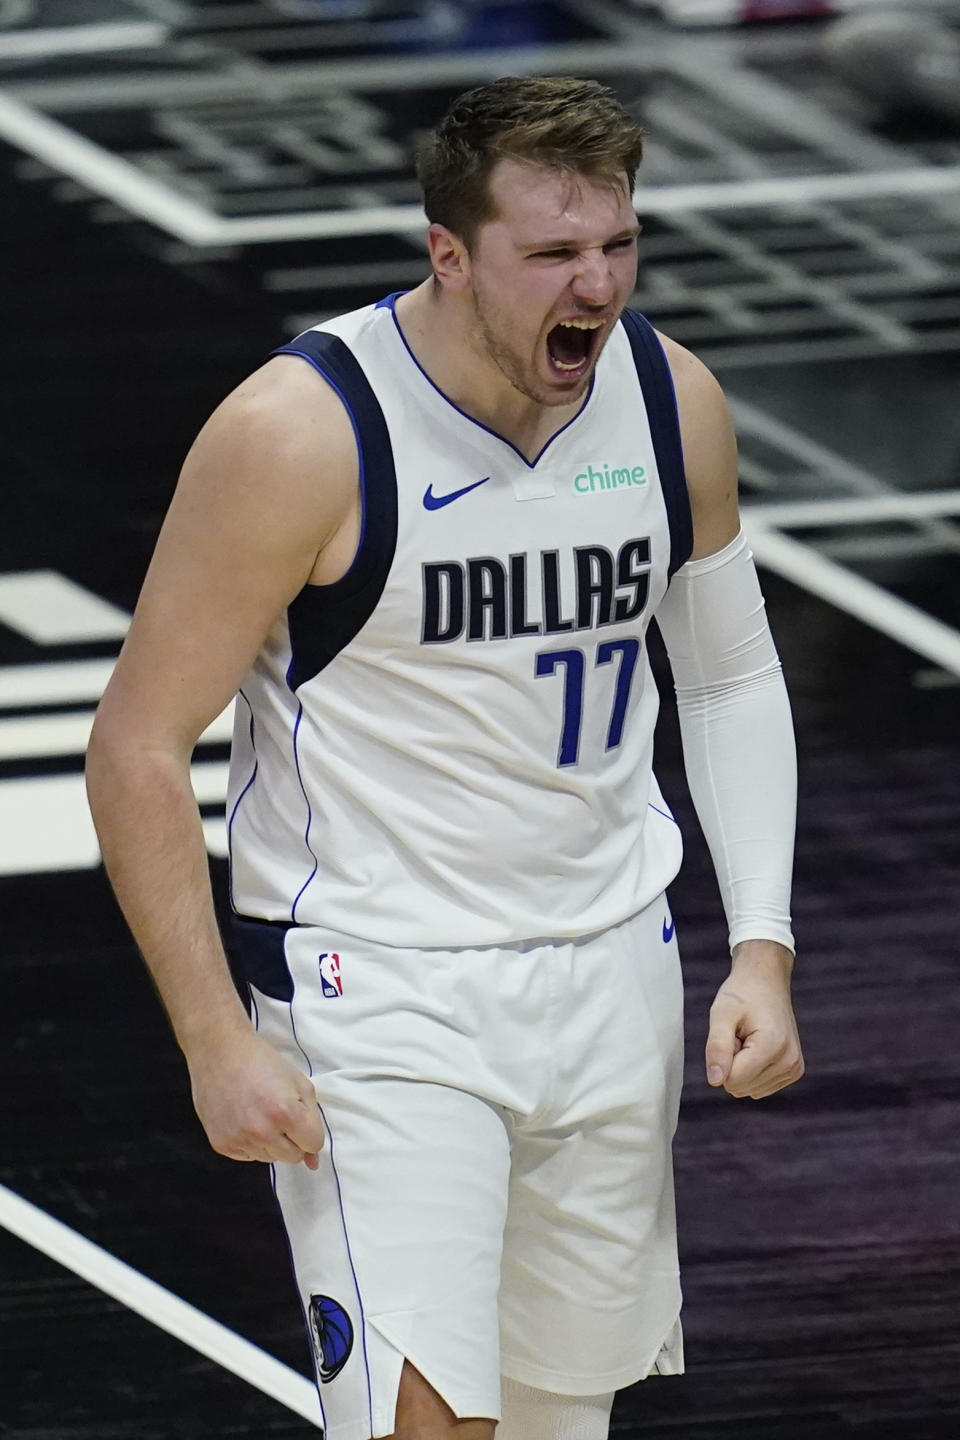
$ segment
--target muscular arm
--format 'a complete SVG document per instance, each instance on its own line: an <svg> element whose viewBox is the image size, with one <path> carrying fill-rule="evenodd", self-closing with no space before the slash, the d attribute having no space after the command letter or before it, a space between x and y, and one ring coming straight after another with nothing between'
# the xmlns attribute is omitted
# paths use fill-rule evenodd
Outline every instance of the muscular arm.
<svg viewBox="0 0 960 1440"><path fill-rule="evenodd" d="M356 459L349 419L324 383L296 359L277 358L232 394L204 427L187 458L154 554L126 643L97 714L87 758L87 789L106 867L124 914L151 971L189 1065L196 1105L215 1149L240 1158L311 1160L323 1139L309 1085L256 1037L232 985L215 918L201 821L190 783L190 756L200 733L231 700L272 624L307 580L328 578L323 566L337 566L356 513Z"/></svg>
<svg viewBox="0 0 960 1440"><path fill-rule="evenodd" d="M694 527L693 558L675 576L657 615L674 672L686 767L691 794L714 861L730 929L732 966L712 1008L706 1059L711 1084L724 1084L731 1093L761 1098L798 1078L803 1068L789 996L794 947L788 920L795 810L796 762L788 700L754 568L738 522L736 445L728 409L719 385L702 364L679 346L662 337L674 377Z"/></svg>

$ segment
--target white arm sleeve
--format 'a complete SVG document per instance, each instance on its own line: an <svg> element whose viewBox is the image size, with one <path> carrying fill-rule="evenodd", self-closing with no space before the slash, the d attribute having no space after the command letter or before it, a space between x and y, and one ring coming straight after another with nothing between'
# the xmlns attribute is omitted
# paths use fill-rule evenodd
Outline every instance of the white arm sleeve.
<svg viewBox="0 0 960 1440"><path fill-rule="evenodd" d="M752 555L742 530L733 542L712 556L685 564L674 576L656 614L673 670L687 777L691 795L714 862L728 923L730 947L751 938L772 939L794 950L790 921L790 893L796 813L796 753L791 715L781 668L769 627Z"/></svg>

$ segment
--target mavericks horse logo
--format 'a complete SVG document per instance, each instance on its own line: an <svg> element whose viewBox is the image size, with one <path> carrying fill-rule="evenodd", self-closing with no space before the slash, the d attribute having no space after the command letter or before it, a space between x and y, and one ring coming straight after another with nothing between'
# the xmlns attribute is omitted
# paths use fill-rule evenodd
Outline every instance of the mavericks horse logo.
<svg viewBox="0 0 960 1440"><path fill-rule="evenodd" d="M354 1336L353 1327L349 1317L341 1305L331 1297L323 1295L312 1295L309 1304L309 1323L320 1381L325 1383L334 1379L343 1368L352 1351Z"/></svg>

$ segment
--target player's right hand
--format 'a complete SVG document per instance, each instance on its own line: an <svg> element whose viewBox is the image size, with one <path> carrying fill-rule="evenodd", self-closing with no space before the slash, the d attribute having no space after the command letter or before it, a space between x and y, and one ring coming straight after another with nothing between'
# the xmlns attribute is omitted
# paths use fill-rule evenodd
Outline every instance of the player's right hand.
<svg viewBox="0 0 960 1440"><path fill-rule="evenodd" d="M229 1158L245 1161L304 1163L313 1171L319 1167L318 1153L324 1144L325 1132L311 1081L252 1029L237 1032L188 1056L194 1106L214 1150Z"/></svg>

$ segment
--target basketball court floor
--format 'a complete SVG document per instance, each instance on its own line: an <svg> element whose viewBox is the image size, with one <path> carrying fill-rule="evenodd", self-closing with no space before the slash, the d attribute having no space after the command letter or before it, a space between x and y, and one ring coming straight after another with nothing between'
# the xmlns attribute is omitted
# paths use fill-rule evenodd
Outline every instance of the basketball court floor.
<svg viewBox="0 0 960 1440"><path fill-rule="evenodd" d="M795 995L809 1072L800 1085L758 1106L708 1091L701 1061L707 1007L726 964L720 904L686 795L665 666L659 780L685 821L688 855L673 894L687 984L688 1074L676 1154L688 1374L623 1391L614 1410L614 1435L713 1440L945 1440L960 1433L960 972L957 938L960 837L960 111L887 106L842 84L826 58L827 17L695 27L695 6L568 0L524 4L287 0L0 0L0 209L3 213L0 588L0 1027L0 1435L7 1440L310 1436L318 1413L283 1239L264 1172L211 1154L192 1115L184 1069L101 871L82 791L82 752L184 452L210 409L276 344L310 323L418 282L427 271L409 146L454 94L497 74L569 72L602 79L642 115L650 140L637 200L644 225L638 306L713 367L730 395L741 438L744 511L794 703L801 761L795 919L799 950ZM227 716L199 744L193 774L222 894ZM946 41L960 5L905 6L939 15Z"/></svg>

